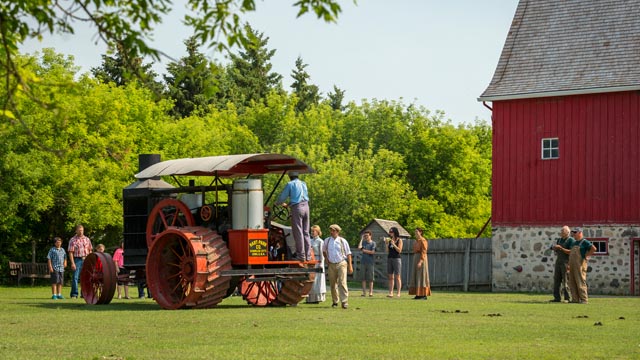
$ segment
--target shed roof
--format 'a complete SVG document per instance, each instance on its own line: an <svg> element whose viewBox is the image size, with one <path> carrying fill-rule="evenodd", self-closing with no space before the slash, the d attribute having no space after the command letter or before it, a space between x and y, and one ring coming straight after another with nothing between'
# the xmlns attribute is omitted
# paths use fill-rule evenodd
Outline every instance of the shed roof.
<svg viewBox="0 0 640 360"><path fill-rule="evenodd" d="M487 101L621 91L640 90L640 0L576 0L568 1L546 0L520 0L491 83L478 100Z"/></svg>
<svg viewBox="0 0 640 360"><path fill-rule="evenodd" d="M369 227L370 225L375 223L387 232L388 232L391 227L395 227L398 228L399 233L400 237L405 237L409 238L411 236L408 231L401 226L397 221L380 219L373 219L365 228L365 229Z"/></svg>

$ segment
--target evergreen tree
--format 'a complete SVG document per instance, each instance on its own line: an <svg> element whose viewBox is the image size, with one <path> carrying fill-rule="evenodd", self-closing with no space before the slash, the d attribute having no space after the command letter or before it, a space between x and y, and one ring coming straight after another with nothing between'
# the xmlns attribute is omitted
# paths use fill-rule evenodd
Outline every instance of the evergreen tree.
<svg viewBox="0 0 640 360"><path fill-rule="evenodd" d="M173 116L180 118L188 117L197 109L205 110L208 104L213 102L215 93L218 91L217 82L214 75L219 71L217 66L206 59L202 53L198 51L198 46L195 38L192 37L184 41L187 52L187 56L183 57L177 62L168 63L167 70L168 74L163 76L167 86L167 96L174 100L174 107L171 112Z"/></svg>
<svg viewBox="0 0 640 360"><path fill-rule="evenodd" d="M151 63L143 64L141 57L128 58L125 52L121 51L121 47L118 47L115 56L102 55L102 64L98 67L91 68L90 71L95 78L104 83L108 83L112 82L119 86L124 86L133 81L139 81L145 87L159 96L163 93L163 86L161 82L156 81L157 74L153 71Z"/></svg>
<svg viewBox="0 0 640 360"><path fill-rule="evenodd" d="M263 34L258 32L247 25L246 30L249 35L249 39L243 50L237 55L231 54L232 63L228 70L229 79L235 87L235 98L233 102L239 107L249 106L252 101L258 103L263 103L268 93L272 90L281 91L281 85L282 75L272 72L272 65L270 61L276 51L267 49L268 38L264 38Z"/></svg>
<svg viewBox="0 0 640 360"><path fill-rule="evenodd" d="M344 100L345 91L340 89L335 85L334 84L333 91L334 92L329 92L327 96L328 98L328 103L331 108L335 110L341 111L344 110L343 102Z"/></svg>
<svg viewBox="0 0 640 360"><path fill-rule="evenodd" d="M319 101L319 88L315 85L307 83L311 76L304 69L309 65L303 63L302 58L298 57L295 63L295 69L293 70L291 75L294 80L291 86L293 92L298 98L298 102L296 105L296 111L301 113L308 109L312 105L317 105Z"/></svg>

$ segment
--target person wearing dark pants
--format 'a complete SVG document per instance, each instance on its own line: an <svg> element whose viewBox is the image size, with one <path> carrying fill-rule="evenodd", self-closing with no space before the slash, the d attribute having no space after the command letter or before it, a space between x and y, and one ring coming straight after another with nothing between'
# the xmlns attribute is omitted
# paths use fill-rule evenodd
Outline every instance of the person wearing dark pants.
<svg viewBox="0 0 640 360"><path fill-rule="evenodd" d="M553 294L554 298L550 302L561 302L563 296L566 303L570 301L569 289L567 280L568 272L568 265L569 255L560 249L570 250L570 247L573 242L573 238L570 237L570 228L567 226L563 226L560 233L560 237L556 239L556 240L552 247L556 255L556 259L554 267L554 273Z"/></svg>

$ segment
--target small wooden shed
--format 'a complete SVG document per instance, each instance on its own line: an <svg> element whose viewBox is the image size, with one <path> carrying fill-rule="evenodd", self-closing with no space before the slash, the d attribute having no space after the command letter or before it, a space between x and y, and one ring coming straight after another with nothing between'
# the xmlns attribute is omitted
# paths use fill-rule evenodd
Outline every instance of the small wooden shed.
<svg viewBox="0 0 640 360"><path fill-rule="evenodd" d="M366 230L370 230L372 233L372 238L374 242L376 242L377 251L381 251L384 252L384 238L389 236L389 228L395 227L399 230L399 234L405 244L406 244L406 240L410 239L411 236L408 231L401 226L397 221L380 219L374 219L361 230L360 235L362 236ZM407 251L405 246L405 250L403 252Z"/></svg>

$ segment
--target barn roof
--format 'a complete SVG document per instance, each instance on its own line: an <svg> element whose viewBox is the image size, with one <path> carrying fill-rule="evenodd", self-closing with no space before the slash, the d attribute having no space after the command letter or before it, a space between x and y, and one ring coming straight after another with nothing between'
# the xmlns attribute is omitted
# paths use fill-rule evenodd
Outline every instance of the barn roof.
<svg viewBox="0 0 640 360"><path fill-rule="evenodd" d="M640 90L640 0L580 0L568 1L546 0L520 0L491 83L478 100L487 101L621 91Z"/></svg>

